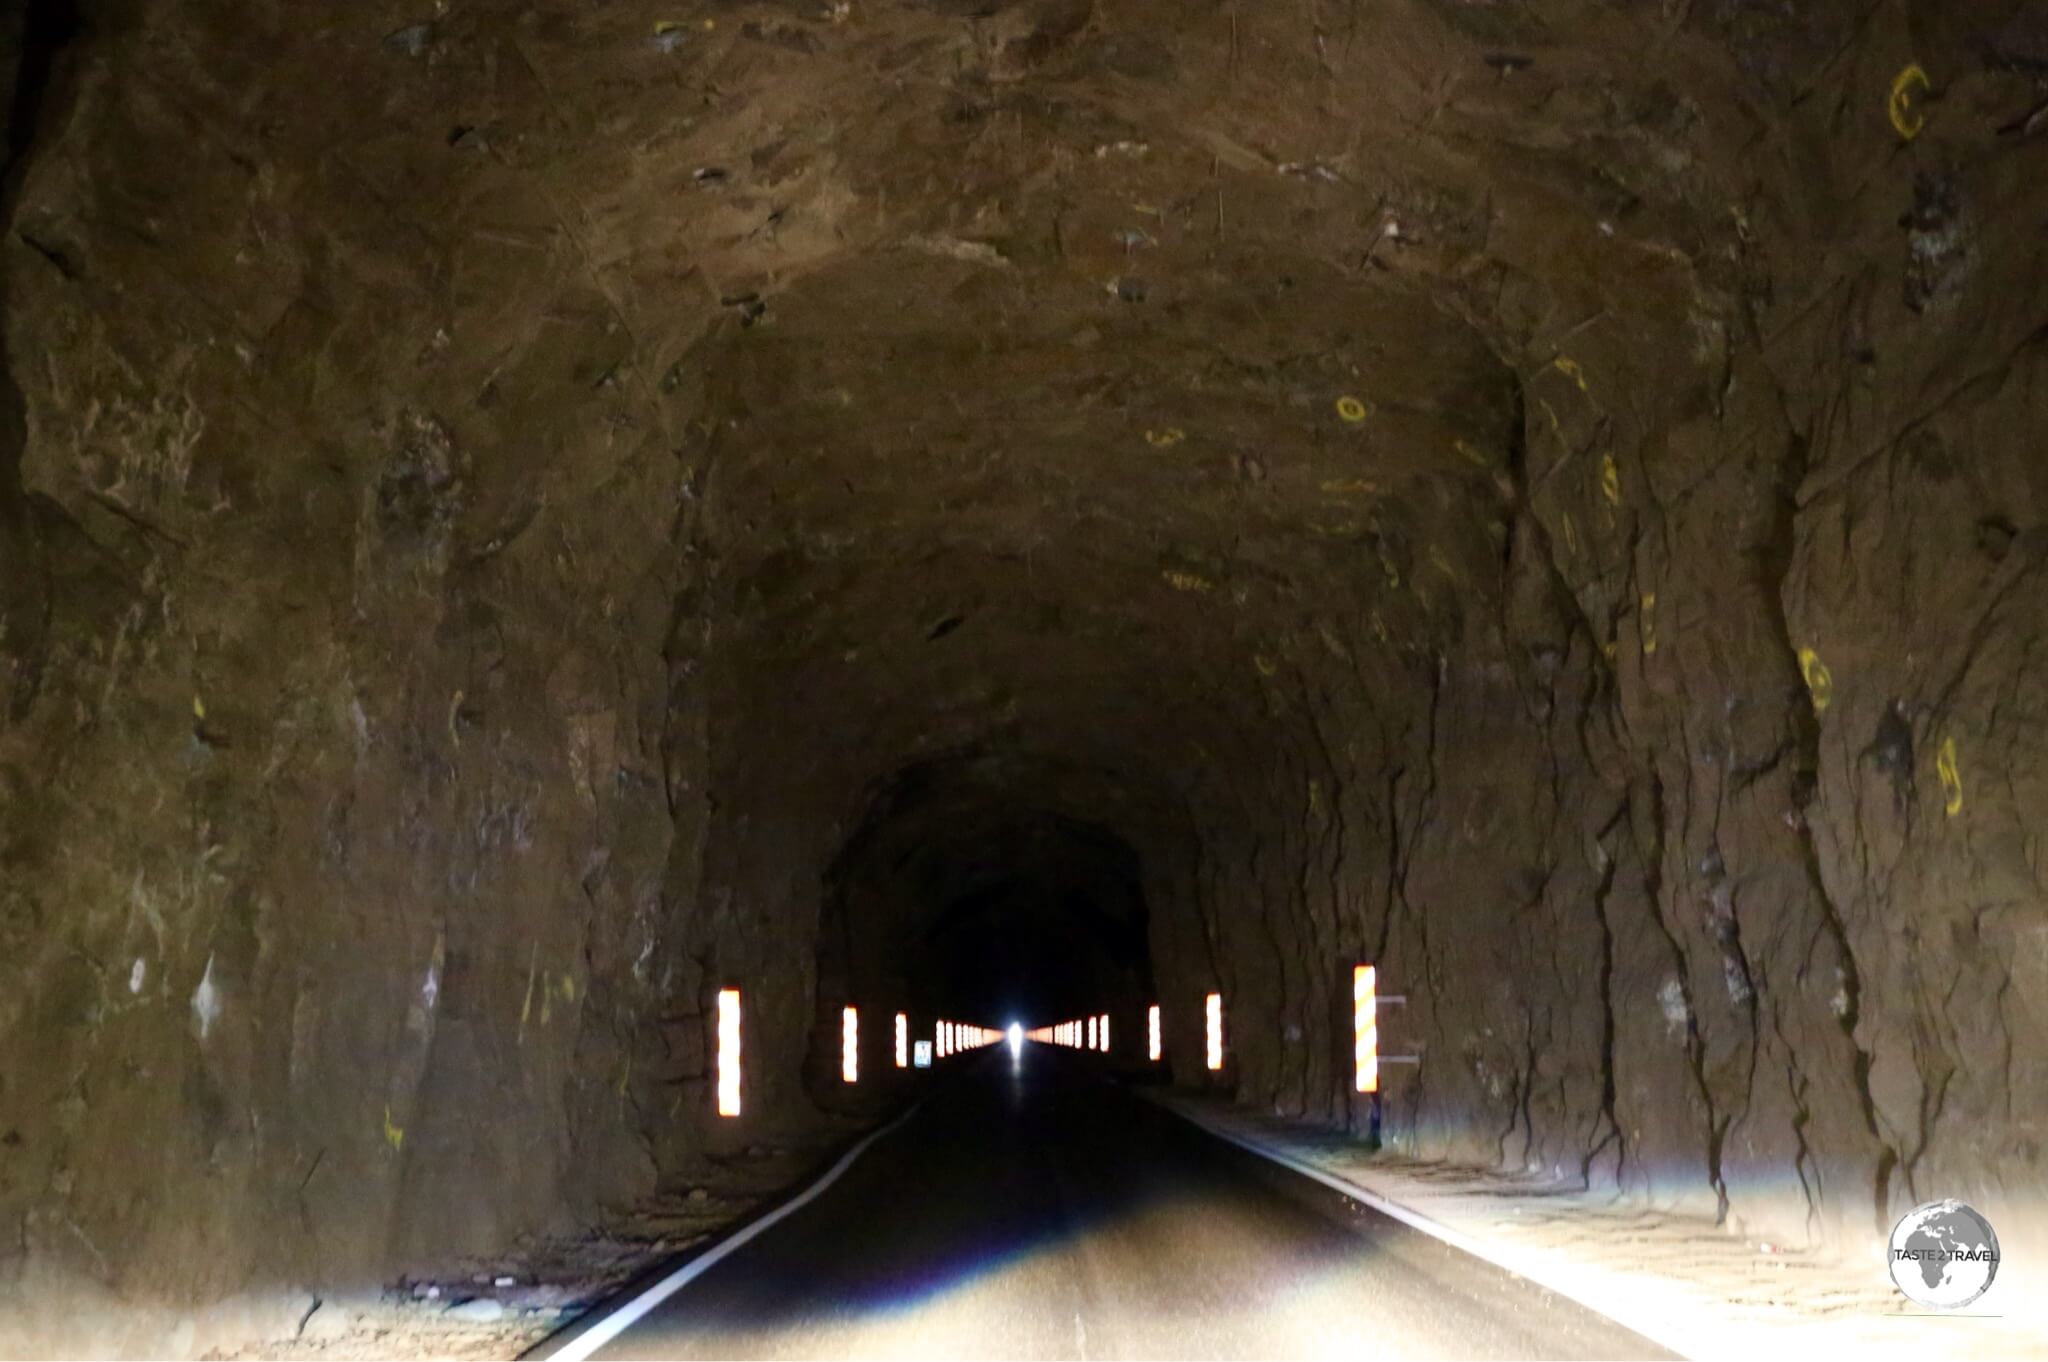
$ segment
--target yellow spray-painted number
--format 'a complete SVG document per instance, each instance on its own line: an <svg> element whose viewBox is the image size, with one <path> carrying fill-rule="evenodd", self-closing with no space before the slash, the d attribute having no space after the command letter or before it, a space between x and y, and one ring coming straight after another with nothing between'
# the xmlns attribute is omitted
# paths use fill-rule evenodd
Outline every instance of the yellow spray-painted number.
<svg viewBox="0 0 2048 1362"><path fill-rule="evenodd" d="M1553 367L1559 372L1571 379L1582 393L1587 392L1587 386L1581 365L1576 361L1568 357L1560 355L1553 362Z"/></svg>
<svg viewBox="0 0 2048 1362"><path fill-rule="evenodd" d="M1813 648L1803 648L1798 651L1798 660L1802 675L1809 692L1813 709L1817 715L1825 712L1832 699L1832 674Z"/></svg>
<svg viewBox="0 0 2048 1362"><path fill-rule="evenodd" d="M1145 438L1149 444L1158 448L1170 447L1185 440L1185 432L1177 427L1167 427L1159 430L1146 429Z"/></svg>
<svg viewBox="0 0 2048 1362"><path fill-rule="evenodd" d="M1654 654L1657 650L1658 646L1654 613L1657 599L1655 593L1644 593L1641 597L1641 650L1646 655Z"/></svg>
<svg viewBox="0 0 2048 1362"><path fill-rule="evenodd" d="M390 1148L394 1151L401 1151L405 1132L401 1127L395 1125L392 1120L390 1108L387 1104L384 1110L383 1123L383 1135Z"/></svg>
<svg viewBox="0 0 2048 1362"><path fill-rule="evenodd" d="M1357 397L1347 395L1338 398L1335 404L1335 408L1339 417L1348 423L1357 423L1365 420L1370 409L1366 403Z"/></svg>
<svg viewBox="0 0 2048 1362"><path fill-rule="evenodd" d="M1178 590L1194 592L1207 592L1213 589L1214 584L1207 579L1196 574L1177 570L1169 569L1163 571L1162 576L1167 582Z"/></svg>
<svg viewBox="0 0 2048 1362"><path fill-rule="evenodd" d="M1912 140L1924 128L1926 117L1921 105L1922 96L1931 86L1925 70L1917 63L1911 63L1901 70L1892 82L1887 106L1890 119L1897 132L1906 140Z"/></svg>
<svg viewBox="0 0 2048 1362"><path fill-rule="evenodd" d="M1963 807L1963 792L1954 737L1944 737L1938 752L1936 766L1944 793L1944 805L1947 816L1953 817L1960 813Z"/></svg>
<svg viewBox="0 0 2048 1362"><path fill-rule="evenodd" d="M1621 499L1620 481L1618 465L1611 454L1603 454L1600 471L1600 483L1602 494L1611 505L1619 506Z"/></svg>

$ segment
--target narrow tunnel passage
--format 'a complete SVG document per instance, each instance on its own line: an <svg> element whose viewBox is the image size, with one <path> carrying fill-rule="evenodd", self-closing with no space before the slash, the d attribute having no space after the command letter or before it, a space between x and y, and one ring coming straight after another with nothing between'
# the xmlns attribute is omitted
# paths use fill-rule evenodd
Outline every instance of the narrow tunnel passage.
<svg viewBox="0 0 2048 1362"><path fill-rule="evenodd" d="M1168 1115L1338 1181L1529 1277L1528 1253L1667 1311L1717 1351L1943 1349L1964 1310L2004 1352L2048 1355L2048 1055L2048 668L2048 494L2036 438L2048 424L2048 20L2028 1L1305 0L376 0L314 15L247 0L33 0L0 27L0 1354L519 1354L660 1269L745 1233L908 1110L833 1191L876 1245L923 1233L874 1183L974 1122L1052 1171L1097 1160L1142 1221L1155 1174L1222 1226L1184 1276L1372 1245L1258 1229ZM1027 1047L1047 1115L1007 1116L994 1046L918 1064L919 1046L1006 1026L1072 1025L1082 1045ZM1578 1336L1507 1332L1485 1347L1570 1353ZM939 1197L962 1216L1015 1188L1001 1180ZM1018 1348L1072 1342L1020 1306Z"/></svg>

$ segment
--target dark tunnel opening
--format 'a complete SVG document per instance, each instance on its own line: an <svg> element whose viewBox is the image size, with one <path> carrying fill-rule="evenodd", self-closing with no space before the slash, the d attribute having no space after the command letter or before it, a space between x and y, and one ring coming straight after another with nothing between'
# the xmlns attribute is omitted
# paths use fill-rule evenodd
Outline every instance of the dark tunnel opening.
<svg viewBox="0 0 2048 1362"><path fill-rule="evenodd" d="M1030 769L965 753L918 763L888 780L825 875L819 942L817 1013L806 1073L813 1095L832 1105L850 1097L840 1079L842 1008L855 1005L867 1022L863 1061L881 1070L894 1065L889 1024L904 1010L913 1034L928 1038L933 1021L948 1018L997 1028L1019 1023L1029 1028L1097 1011L1139 1016L1155 995L1142 865L1136 849L1106 826L1034 802Z"/></svg>
<svg viewBox="0 0 2048 1362"><path fill-rule="evenodd" d="M500 1354L660 1255L732 1228L954 1080L896 1069L893 1029L1111 1017L1111 1052L1058 1056L1064 1096L1261 1123L1363 1176L1460 1179L1566 1256L1668 1232L1628 1270L1797 1260L1853 1295L1918 1208L1962 1198L1996 1220L2015 1270L2048 1254L2048 790L2048 482L2038 450L2048 418L2048 25L2028 0L1230 2L1210 0L384 0L302 16L256 0L30 0L0 18L0 1353L317 1351L318 1334L517 1286ZM1019 1217L1033 1246L1064 1212L1050 1201ZM858 1079L842 1068L846 1008L859 1018Z"/></svg>

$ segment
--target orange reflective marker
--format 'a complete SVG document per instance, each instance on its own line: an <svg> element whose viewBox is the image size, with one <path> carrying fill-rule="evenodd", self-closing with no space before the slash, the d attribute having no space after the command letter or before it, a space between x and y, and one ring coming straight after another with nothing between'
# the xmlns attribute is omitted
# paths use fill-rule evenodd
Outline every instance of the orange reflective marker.
<svg viewBox="0 0 2048 1362"><path fill-rule="evenodd" d="M1377 1092L1379 1063L1377 1045L1376 1004L1376 968L1371 965L1357 965L1354 970L1355 1090L1359 1093Z"/></svg>
<svg viewBox="0 0 2048 1362"><path fill-rule="evenodd" d="M740 1076L740 992L736 989L724 989L719 992L717 999L717 1053L716 1076L717 1110L720 1117L737 1117L741 1109Z"/></svg>
<svg viewBox="0 0 2048 1362"><path fill-rule="evenodd" d="M1223 1017L1220 993L1211 992L1206 996L1205 1005L1207 1041L1207 1068L1212 1071L1219 1071L1223 1065Z"/></svg>

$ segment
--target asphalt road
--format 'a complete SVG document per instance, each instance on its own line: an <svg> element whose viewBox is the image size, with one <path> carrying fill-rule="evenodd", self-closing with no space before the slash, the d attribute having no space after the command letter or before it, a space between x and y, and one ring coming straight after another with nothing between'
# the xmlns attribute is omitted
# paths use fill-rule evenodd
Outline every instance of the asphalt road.
<svg viewBox="0 0 2048 1362"><path fill-rule="evenodd" d="M934 1076L931 1096L904 1126L881 1139L823 1195L704 1273L598 1352L598 1358L928 1358L1665 1357L1669 1354L1618 1324L1205 1134L1097 1077L1083 1058L1027 1044L1020 1063L998 1046Z"/></svg>

